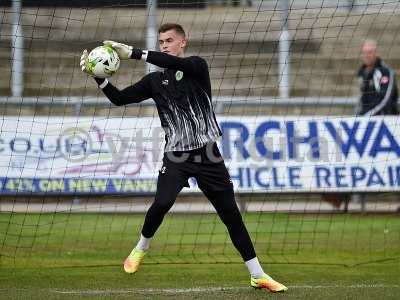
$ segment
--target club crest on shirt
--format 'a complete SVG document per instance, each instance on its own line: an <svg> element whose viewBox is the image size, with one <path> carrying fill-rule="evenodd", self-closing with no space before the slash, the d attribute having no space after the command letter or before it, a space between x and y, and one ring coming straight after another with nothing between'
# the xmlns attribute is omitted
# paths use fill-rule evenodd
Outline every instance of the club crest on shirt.
<svg viewBox="0 0 400 300"><path fill-rule="evenodd" d="M389 78L387 76L383 76L380 81L381 84L387 84L389 82Z"/></svg>
<svg viewBox="0 0 400 300"><path fill-rule="evenodd" d="M182 71L178 71L175 73L175 77L177 81L180 81L183 77L183 72Z"/></svg>

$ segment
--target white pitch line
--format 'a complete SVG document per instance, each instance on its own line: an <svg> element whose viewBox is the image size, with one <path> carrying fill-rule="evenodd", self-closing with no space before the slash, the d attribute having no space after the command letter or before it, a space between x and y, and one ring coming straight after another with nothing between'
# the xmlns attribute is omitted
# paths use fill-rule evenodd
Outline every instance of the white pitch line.
<svg viewBox="0 0 400 300"><path fill-rule="evenodd" d="M298 289L314 289L333 288L400 288L400 285L394 285L374 284L370 284L372 285L364 284L357 284L353 285L299 285L289 286L289 288Z"/></svg>
<svg viewBox="0 0 400 300"><path fill-rule="evenodd" d="M141 288L136 289L116 290L51 290L52 292L60 294L82 294L95 295L118 294L127 294L131 293L146 294L159 294L163 293L168 294L177 294L194 293L192 292L200 293L213 292L235 290L241 290L250 289L250 287L199 287L197 288L182 288L178 289L166 288L155 289L151 288L147 289ZM298 285L288 286L289 290L292 289L310 289L341 288L358 288L366 289L375 288L387 288L396 289L400 288L400 285L395 285L373 284L370 285L366 284L357 284L353 285Z"/></svg>
<svg viewBox="0 0 400 300"><path fill-rule="evenodd" d="M177 294L197 292L215 292L219 291L234 290L247 289L250 287L216 287L202 288L191 288L171 289L173 288L155 289L151 288L147 289L142 289L140 288L136 289L114 290L51 290L55 293L66 294L116 294L139 293L143 294L154 293L162 293Z"/></svg>

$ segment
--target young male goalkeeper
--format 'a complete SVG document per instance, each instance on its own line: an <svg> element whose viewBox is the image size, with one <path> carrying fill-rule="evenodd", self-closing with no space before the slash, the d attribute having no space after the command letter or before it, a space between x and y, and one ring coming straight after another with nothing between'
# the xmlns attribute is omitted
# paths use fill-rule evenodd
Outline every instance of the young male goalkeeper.
<svg viewBox="0 0 400 300"><path fill-rule="evenodd" d="M212 105L211 86L207 62L198 56L184 57L184 53L187 43L184 30L180 24L164 24L159 29L159 52L136 49L130 46L112 41L105 41L104 44L113 47L121 59L133 59L142 60L164 69L163 71L149 73L136 83L120 91L106 79L94 79L111 102L118 106L139 102L151 98L155 101L162 127L165 131L165 143L163 166L159 172L155 200L147 212L139 241L124 262L124 270L128 273L136 273L149 247L150 242L162 222L165 215L173 205L178 194L188 183L188 177L195 177L200 188L212 204L228 230L232 242L241 255L251 275L251 287L263 288L273 292L283 292L288 288L274 280L264 272L256 256L254 248L235 201L233 187L229 174L215 142L222 134L215 117ZM87 51L85 50L81 58L81 70L88 73L86 66L87 60Z"/></svg>

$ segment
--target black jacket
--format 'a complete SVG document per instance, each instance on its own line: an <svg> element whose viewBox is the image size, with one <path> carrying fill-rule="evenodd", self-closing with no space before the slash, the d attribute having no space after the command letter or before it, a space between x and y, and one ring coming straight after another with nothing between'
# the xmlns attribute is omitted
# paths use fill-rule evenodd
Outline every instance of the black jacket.
<svg viewBox="0 0 400 300"><path fill-rule="evenodd" d="M358 72L358 76L362 95L361 96L359 106L357 113L359 115L371 116L378 115L393 115L398 114L397 104L398 96L398 92L396 80L394 72L379 58L378 58L374 67L372 70L368 71L365 65L361 66Z"/></svg>

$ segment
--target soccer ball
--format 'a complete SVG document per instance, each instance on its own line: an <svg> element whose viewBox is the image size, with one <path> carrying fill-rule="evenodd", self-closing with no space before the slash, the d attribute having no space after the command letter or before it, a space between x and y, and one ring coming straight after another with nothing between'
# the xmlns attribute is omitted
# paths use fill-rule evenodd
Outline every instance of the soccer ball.
<svg viewBox="0 0 400 300"><path fill-rule="evenodd" d="M120 59L116 51L110 47L106 46L100 46L95 48L89 53L86 67L89 72L96 77L102 78L106 78L110 77L117 72L120 64Z"/></svg>

